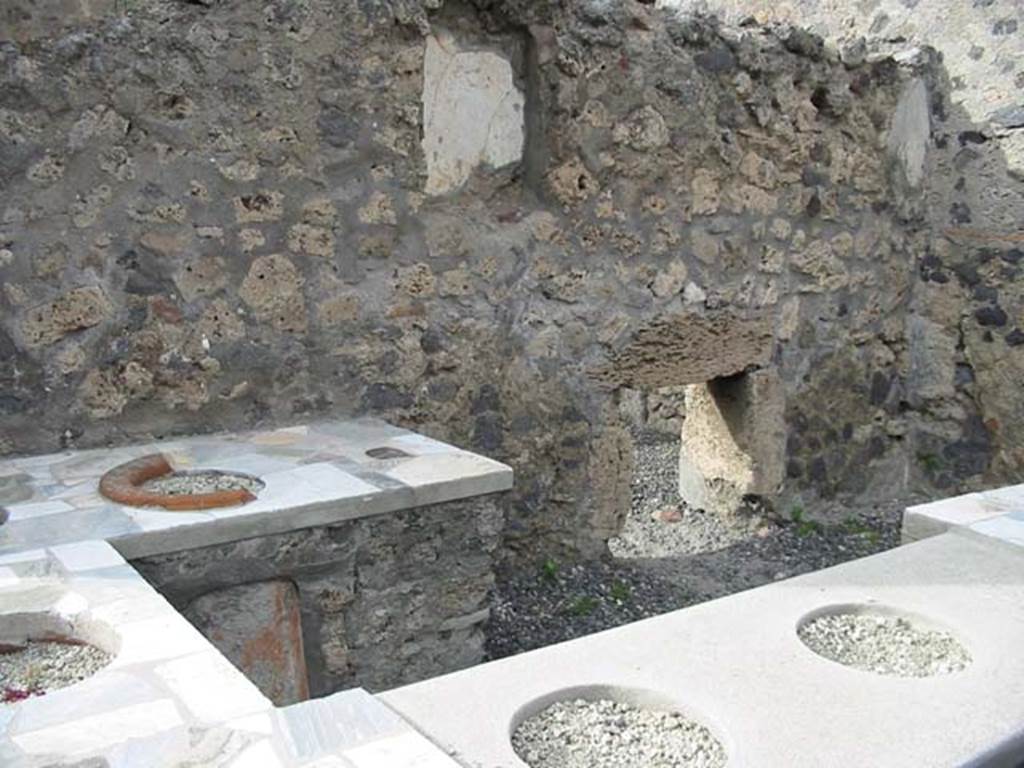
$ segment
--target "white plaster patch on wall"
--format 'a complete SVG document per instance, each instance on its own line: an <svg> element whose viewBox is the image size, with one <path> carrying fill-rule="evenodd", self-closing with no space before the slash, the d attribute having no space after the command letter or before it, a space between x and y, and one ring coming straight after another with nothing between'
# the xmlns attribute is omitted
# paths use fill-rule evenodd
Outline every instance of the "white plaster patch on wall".
<svg viewBox="0 0 1024 768"><path fill-rule="evenodd" d="M515 85L510 61L495 53L484 51L460 51L451 35L442 32L427 38L424 69L424 148L428 174L426 189L428 194L442 194L458 188L468 179L474 169L483 164L497 168L519 161L522 157L524 136L524 95Z"/></svg>
<svg viewBox="0 0 1024 768"><path fill-rule="evenodd" d="M922 79L914 79L906 85L898 103L889 134L889 148L901 162L910 185L915 187L919 185L923 175L925 156L930 135L930 121L927 89Z"/></svg>

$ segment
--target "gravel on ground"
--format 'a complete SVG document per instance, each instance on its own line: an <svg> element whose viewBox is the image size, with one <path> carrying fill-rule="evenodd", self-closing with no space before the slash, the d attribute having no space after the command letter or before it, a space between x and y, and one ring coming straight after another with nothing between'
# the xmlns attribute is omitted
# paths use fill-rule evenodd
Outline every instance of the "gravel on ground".
<svg viewBox="0 0 1024 768"><path fill-rule="evenodd" d="M512 744L519 757L533 768L719 768L727 763L724 749L707 728L676 713L644 709L611 700L574 700L556 703L523 722L512 736Z"/></svg>
<svg viewBox="0 0 1024 768"><path fill-rule="evenodd" d="M947 674L965 669L971 660L970 655L958 641L948 633L918 627L911 621L898 616L863 613L824 614L801 626L798 631L799 638L817 654L844 665L880 674L904 677L924 677Z"/></svg>
<svg viewBox="0 0 1024 768"><path fill-rule="evenodd" d="M486 650L488 658L496 659L571 639L681 608L697 600L686 588L626 564L600 560L566 563L550 559L533 570L502 566L498 568L496 586L492 593L491 616L486 628Z"/></svg>
<svg viewBox="0 0 1024 768"><path fill-rule="evenodd" d="M754 514L745 514L727 523L721 516L688 507L680 500L678 488L679 440L654 439L636 443L632 484L632 505L620 536L609 541L609 550L614 557L627 559L665 557L719 550L751 538L762 526L762 520Z"/></svg>
<svg viewBox="0 0 1024 768"><path fill-rule="evenodd" d="M500 566L492 598L492 615L486 629L488 658L494 659L567 640L886 550L899 545L902 502L847 508L835 501L830 508L792 509L771 518L755 505L737 515L725 516L688 508L679 499L677 487L678 441L654 438L637 442L631 507L621 536L609 542L609 558L573 562L542 558L526 567L521 564Z"/></svg>
<svg viewBox="0 0 1024 768"><path fill-rule="evenodd" d="M103 650L87 644L45 641L30 641L21 649L0 653L0 702L9 703L77 683L91 676L110 662L111 656Z"/></svg>
<svg viewBox="0 0 1024 768"><path fill-rule="evenodd" d="M846 561L874 554L899 545L901 505L882 505L853 514L840 512L839 522L821 523L814 520L760 521L750 535L722 548L683 552L675 556L667 555L629 558L624 561L676 583L685 584L701 600L712 599L783 579L830 567ZM713 524L727 527L731 523L720 519ZM839 516L828 512L824 518L835 520Z"/></svg>
<svg viewBox="0 0 1024 768"><path fill-rule="evenodd" d="M260 480L246 475L212 470L196 470L198 471L176 472L154 478L142 484L143 490L166 495L194 495L233 490L244 489L255 495L265 486Z"/></svg>

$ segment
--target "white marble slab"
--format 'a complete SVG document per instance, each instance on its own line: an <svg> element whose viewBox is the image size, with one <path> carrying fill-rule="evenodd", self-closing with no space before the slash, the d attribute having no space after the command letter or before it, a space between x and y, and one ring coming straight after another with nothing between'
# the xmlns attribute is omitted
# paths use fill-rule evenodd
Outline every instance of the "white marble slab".
<svg viewBox="0 0 1024 768"><path fill-rule="evenodd" d="M14 504L7 507L10 514L10 519L16 521L28 519L35 517L62 512L72 511L74 507L66 502L58 500L38 502Z"/></svg>
<svg viewBox="0 0 1024 768"><path fill-rule="evenodd" d="M121 643L121 649L110 667L117 668L174 658L207 650L210 646L204 637L187 622L181 622L177 613L172 610L163 612L154 617L122 624L117 627L117 633Z"/></svg>
<svg viewBox="0 0 1024 768"><path fill-rule="evenodd" d="M1024 483L986 491L962 495L907 508L904 513L902 533L905 542L912 542L949 531L972 535L988 536L1018 546L1024 546Z"/></svg>
<svg viewBox="0 0 1024 768"><path fill-rule="evenodd" d="M20 581L20 579L16 572L11 568L6 566L0 566L0 589L10 588L17 585Z"/></svg>
<svg viewBox="0 0 1024 768"><path fill-rule="evenodd" d="M995 538L1015 545L1024 547L1024 520L1018 519L1011 515L1003 515L969 525L970 530L976 533Z"/></svg>
<svg viewBox="0 0 1024 768"><path fill-rule="evenodd" d="M218 723L230 719L265 711L271 707L269 700L246 678L220 655L205 648L200 652L154 666L154 674L182 701L186 702L192 719L204 723Z"/></svg>
<svg viewBox="0 0 1024 768"><path fill-rule="evenodd" d="M104 542L94 541L83 541L50 547L50 551L57 559L65 569L71 572L85 571L122 565L126 562L114 549Z"/></svg>
<svg viewBox="0 0 1024 768"><path fill-rule="evenodd" d="M1003 510L991 503L987 503L981 494L968 494L910 507L905 510L903 517L902 533L905 541L914 541L942 533L957 526L966 526L1001 514Z"/></svg>
<svg viewBox="0 0 1024 768"><path fill-rule="evenodd" d="M274 749L273 742L269 739L258 742L248 747L228 764L229 768L285 768L285 764L281 762Z"/></svg>
<svg viewBox="0 0 1024 768"><path fill-rule="evenodd" d="M69 757L90 753L101 753L106 747L128 740L152 734L155 724L165 727L173 727L184 723L177 708L169 698L151 702L134 704L98 714L69 719L50 727L13 736L11 741L29 756L51 754L56 750L60 754Z"/></svg>
<svg viewBox="0 0 1024 768"><path fill-rule="evenodd" d="M46 550L40 548L13 552L5 555L0 555L0 565L5 565L17 563L22 563L45 560L47 556Z"/></svg>
<svg viewBox="0 0 1024 768"><path fill-rule="evenodd" d="M378 768L389 765L404 766L411 768L449 768L454 762L436 746L417 734L409 732L376 740L356 748L344 751L343 756L349 760L355 768Z"/></svg>

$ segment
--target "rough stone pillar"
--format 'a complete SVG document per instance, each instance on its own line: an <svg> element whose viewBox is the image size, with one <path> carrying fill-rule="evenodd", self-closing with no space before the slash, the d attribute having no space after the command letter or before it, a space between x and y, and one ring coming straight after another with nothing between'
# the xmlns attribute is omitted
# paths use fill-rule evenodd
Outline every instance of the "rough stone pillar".
<svg viewBox="0 0 1024 768"><path fill-rule="evenodd" d="M633 446L628 430L615 426L606 429L594 442L590 459L589 478L594 497L590 523L597 540L604 541L620 532L631 503L631 478L633 470Z"/></svg>
<svg viewBox="0 0 1024 768"><path fill-rule="evenodd" d="M770 369L716 379L687 387L685 397L685 419L682 427L679 466L679 487L681 496L690 506L727 513L735 512L746 495L768 496L777 493L784 477L785 444L784 395L777 371Z"/></svg>

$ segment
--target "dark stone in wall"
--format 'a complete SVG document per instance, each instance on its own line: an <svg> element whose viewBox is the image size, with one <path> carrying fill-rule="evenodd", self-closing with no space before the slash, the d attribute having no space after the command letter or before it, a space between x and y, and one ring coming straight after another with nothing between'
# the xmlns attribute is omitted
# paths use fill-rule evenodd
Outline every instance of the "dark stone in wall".
<svg viewBox="0 0 1024 768"><path fill-rule="evenodd" d="M964 477L979 474L985 471L991 461L992 445L991 437L988 430L979 418L973 418L967 422L964 437L945 446L942 452L943 457L950 463L950 467L953 477Z"/></svg>
<svg viewBox="0 0 1024 768"><path fill-rule="evenodd" d="M333 147L342 148L348 148L355 142L359 134L359 125L349 112L337 107L329 107L322 110L317 121L317 126L325 143Z"/></svg>
<svg viewBox="0 0 1024 768"><path fill-rule="evenodd" d="M892 379L881 372L877 371L872 374L870 393L870 401L872 405L881 405L885 403L892 388Z"/></svg>
<svg viewBox="0 0 1024 768"><path fill-rule="evenodd" d="M1018 21L1013 18L999 19L993 26L992 30L992 34L997 36L1002 35L1007 35L1015 33L1018 29Z"/></svg>
<svg viewBox="0 0 1024 768"><path fill-rule="evenodd" d="M704 69L717 74L726 74L735 70L736 66L736 60L731 50L725 46L718 46L710 50L697 54L694 59L698 66Z"/></svg>
<svg viewBox="0 0 1024 768"><path fill-rule="evenodd" d="M952 224L957 225L967 224L971 222L971 213L970 208L967 203L961 202L957 202L952 205L950 209L950 220Z"/></svg>
<svg viewBox="0 0 1024 768"><path fill-rule="evenodd" d="M499 413L491 412L479 415L475 420L472 442L472 450L488 455L497 455L501 453L504 441L504 426L502 417Z"/></svg>
<svg viewBox="0 0 1024 768"><path fill-rule="evenodd" d="M999 306L987 306L979 309L975 311L975 316L979 324L983 326L989 326L1000 327L1006 325L1008 319L1006 314Z"/></svg>
<svg viewBox="0 0 1024 768"><path fill-rule="evenodd" d="M378 411L385 411L407 407L413 403L414 399L412 395L393 386L385 384L372 384L365 391L363 402L364 409L370 412Z"/></svg>

